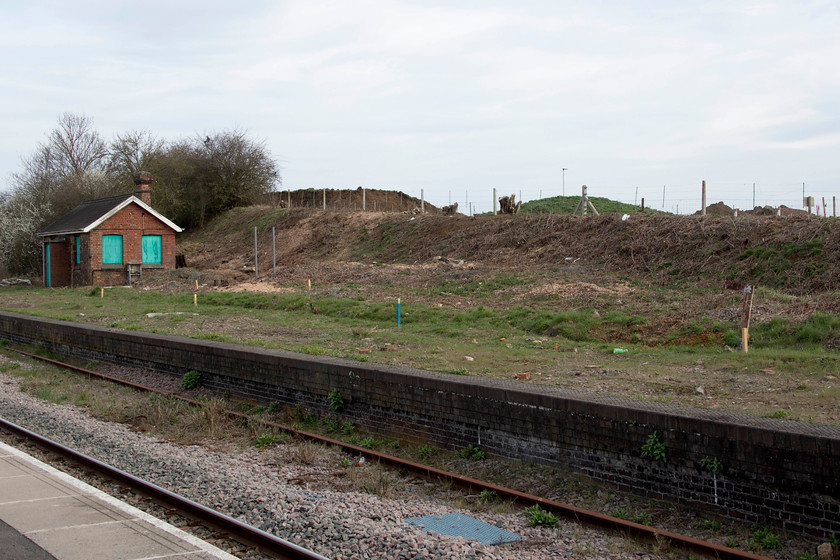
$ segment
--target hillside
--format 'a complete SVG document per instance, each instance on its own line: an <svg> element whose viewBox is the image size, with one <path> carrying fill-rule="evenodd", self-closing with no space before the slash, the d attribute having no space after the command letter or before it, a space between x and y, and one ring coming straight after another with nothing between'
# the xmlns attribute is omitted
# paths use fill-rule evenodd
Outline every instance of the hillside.
<svg viewBox="0 0 840 560"><path fill-rule="evenodd" d="M784 217L755 215L727 216L676 216L667 214L579 216L548 214L528 214L468 217L434 213L337 211L258 206L233 210L201 230L184 234L178 248L205 285L232 289L238 285L264 291L313 282L326 292L344 296L410 297L436 305L468 305L472 302L491 307L522 305L544 308L592 309L609 312L616 309L657 318L633 338L656 342L702 318L736 324L741 314L742 292L724 289L724 285L758 285L753 314L754 322L781 316L796 322L817 311L840 313L840 303L834 294L840 287L840 226L836 220L799 215ZM493 287L493 297L474 301L469 286ZM258 232L258 282L254 272L254 227ZM276 236L276 247L272 249L272 227Z"/></svg>
<svg viewBox="0 0 840 560"><path fill-rule="evenodd" d="M283 266L311 263L372 262L417 266L433 263L438 255L488 269L545 272L559 267L564 271L596 271L620 275L630 280L661 285L678 283L723 284L724 279L767 287L795 295L818 294L840 289L840 227L836 220L804 216L786 217L743 215L736 218L715 216L633 215L623 220L622 215L578 216L548 214L526 214L470 217L423 214L347 211L287 210L265 207L236 209L201 230L186 234L179 243L188 265L230 281L250 279L244 270L253 266L253 227L258 229L259 260L265 272L272 263L271 228L276 228L276 261Z"/></svg>

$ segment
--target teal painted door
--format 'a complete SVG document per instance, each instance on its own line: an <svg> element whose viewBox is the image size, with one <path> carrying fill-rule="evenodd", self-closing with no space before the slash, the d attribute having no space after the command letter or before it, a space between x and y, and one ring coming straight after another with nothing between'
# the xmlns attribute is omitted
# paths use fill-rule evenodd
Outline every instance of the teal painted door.
<svg viewBox="0 0 840 560"><path fill-rule="evenodd" d="M158 264L162 263L162 239L160 235L144 235L142 238L142 263L154 263Z"/></svg>
<svg viewBox="0 0 840 560"><path fill-rule="evenodd" d="M45 247L45 287L51 287L51 265L50 248L50 244L46 242Z"/></svg>

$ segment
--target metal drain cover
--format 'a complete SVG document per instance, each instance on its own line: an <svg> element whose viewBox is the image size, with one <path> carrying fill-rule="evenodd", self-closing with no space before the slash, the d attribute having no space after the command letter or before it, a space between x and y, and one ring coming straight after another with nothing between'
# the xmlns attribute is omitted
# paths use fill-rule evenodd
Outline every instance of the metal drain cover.
<svg viewBox="0 0 840 560"><path fill-rule="evenodd" d="M490 545L500 544L522 540L522 536L459 513L451 513L442 515L434 515L405 519L406 522L415 527L419 526L425 533L431 531L450 536L456 536Z"/></svg>

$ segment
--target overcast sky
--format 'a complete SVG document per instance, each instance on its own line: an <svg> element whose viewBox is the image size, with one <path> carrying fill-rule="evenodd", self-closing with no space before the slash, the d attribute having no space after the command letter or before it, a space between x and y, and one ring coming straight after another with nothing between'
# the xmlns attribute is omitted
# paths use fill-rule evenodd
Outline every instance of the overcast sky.
<svg viewBox="0 0 840 560"><path fill-rule="evenodd" d="M838 0L756 1L497 1L374 0L366 1L103 1L53 2L1 0L0 5L0 115L0 189L9 189L9 178L54 127L61 112L87 115L107 141L118 133L146 129L167 140L238 128L263 141L282 167L284 188L395 188L437 204L472 202L480 212L492 209L492 189L526 199L579 193L582 183L591 194L632 202L645 196L647 206L685 213L699 208L701 180L707 180L709 202L723 200L743 208L751 205L755 182L756 204L801 206L803 192L830 201L840 193L840 6Z"/></svg>

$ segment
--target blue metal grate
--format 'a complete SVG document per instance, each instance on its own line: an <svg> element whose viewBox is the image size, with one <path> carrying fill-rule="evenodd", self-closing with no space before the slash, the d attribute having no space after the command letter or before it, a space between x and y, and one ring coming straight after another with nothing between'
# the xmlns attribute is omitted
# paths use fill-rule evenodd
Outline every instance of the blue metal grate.
<svg viewBox="0 0 840 560"><path fill-rule="evenodd" d="M434 515L405 519L406 522L413 526L420 526L425 533L431 531L445 535L462 537L469 540L474 540L489 545L500 544L522 540L521 536L459 513L451 513L442 515Z"/></svg>

